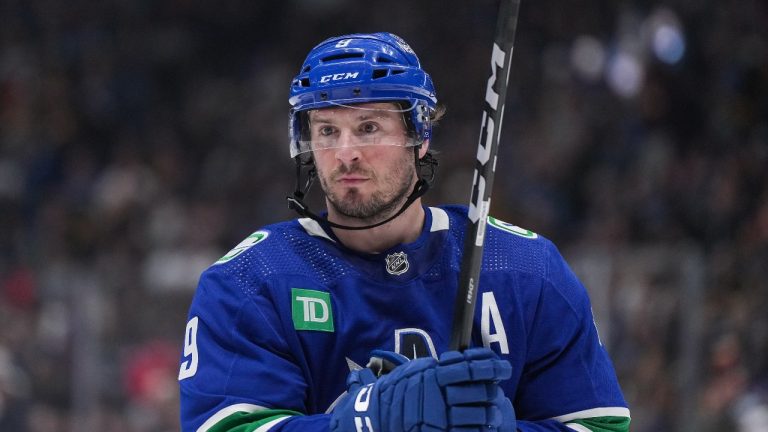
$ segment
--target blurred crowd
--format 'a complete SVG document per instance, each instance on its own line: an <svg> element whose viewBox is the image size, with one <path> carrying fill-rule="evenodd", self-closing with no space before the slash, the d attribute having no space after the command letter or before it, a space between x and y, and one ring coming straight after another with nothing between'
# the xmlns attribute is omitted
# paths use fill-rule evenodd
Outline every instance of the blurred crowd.
<svg viewBox="0 0 768 432"><path fill-rule="evenodd" d="M496 12L496 1L390 1L376 5L348 0L296 0L280 2L86 1L0 0L0 431L58 432L65 431L164 432L178 430L178 362L187 309L200 272L259 226L292 217L283 198L295 187L287 143L287 91L307 50L328 36L359 31L393 31L410 42L433 77L448 114L436 130L433 146L440 151L436 189L425 198L428 204L467 202ZM634 416L632 431L768 431L768 113L768 5L755 1L698 2L694 0L562 2L544 0L522 4L492 206L492 214L551 238L572 258L587 247L620 257L650 245L665 251L685 244L682 260L697 256L696 270L631 277L619 270L612 280L610 311L600 324L610 328L609 346ZM697 335L695 385L681 386L678 374L691 360L680 354L686 339L683 322ZM690 418L679 418L682 399L696 407Z"/></svg>

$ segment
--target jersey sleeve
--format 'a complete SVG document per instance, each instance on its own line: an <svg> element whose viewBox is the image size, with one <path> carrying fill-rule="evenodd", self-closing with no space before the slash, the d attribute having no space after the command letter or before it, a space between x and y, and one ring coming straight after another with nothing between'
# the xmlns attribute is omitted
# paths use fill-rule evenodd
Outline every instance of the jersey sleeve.
<svg viewBox="0 0 768 432"><path fill-rule="evenodd" d="M526 344L528 348L523 371L514 403L519 418L530 421L520 421L519 428L523 431L552 430L586 430L623 431L628 430L629 410L621 392L615 372L606 350L600 340L593 316L587 291L574 274L556 248L548 241L547 250L547 265L539 295L532 298L526 308L532 314Z"/></svg>
<svg viewBox="0 0 768 432"><path fill-rule="evenodd" d="M182 431L218 431L232 430L243 431L292 430L323 431L328 429L328 415L303 416L306 412L305 402L307 386L303 371L292 356L281 333L278 316L268 298L257 294L245 296L225 273L214 266L202 275L190 309L179 376L181 404L180 408Z"/></svg>

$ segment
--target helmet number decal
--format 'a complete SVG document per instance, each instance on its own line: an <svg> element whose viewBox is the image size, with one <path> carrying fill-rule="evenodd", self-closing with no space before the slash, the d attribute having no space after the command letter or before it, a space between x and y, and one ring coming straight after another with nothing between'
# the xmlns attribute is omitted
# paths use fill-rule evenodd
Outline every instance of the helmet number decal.
<svg viewBox="0 0 768 432"><path fill-rule="evenodd" d="M352 39L343 39L336 43L335 47L338 48L342 48L346 47L351 43Z"/></svg>

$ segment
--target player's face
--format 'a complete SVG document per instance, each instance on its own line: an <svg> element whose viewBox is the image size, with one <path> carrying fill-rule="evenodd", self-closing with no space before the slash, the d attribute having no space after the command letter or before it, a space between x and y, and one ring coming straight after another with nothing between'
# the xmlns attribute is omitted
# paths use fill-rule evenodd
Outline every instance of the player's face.
<svg viewBox="0 0 768 432"><path fill-rule="evenodd" d="M408 141L403 115L393 103L370 103L349 107L336 107L310 111L309 116L313 153L320 182L330 207L341 215L368 220L382 219L397 210L409 194L416 177L413 148L407 146Z"/></svg>

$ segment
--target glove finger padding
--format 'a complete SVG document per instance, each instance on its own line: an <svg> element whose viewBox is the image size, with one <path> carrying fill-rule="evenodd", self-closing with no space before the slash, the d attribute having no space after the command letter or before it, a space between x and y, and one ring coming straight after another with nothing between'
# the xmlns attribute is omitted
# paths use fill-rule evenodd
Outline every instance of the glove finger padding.
<svg viewBox="0 0 768 432"><path fill-rule="evenodd" d="M516 421L516 414L514 408L510 399L506 396L501 388L499 388L497 398L495 402L500 418L500 424L498 428L499 432L517 432Z"/></svg>
<svg viewBox="0 0 768 432"><path fill-rule="evenodd" d="M423 423L424 403L425 399L424 376L428 371L433 371L437 361L431 358L420 358L397 367L389 374L379 379L382 384L382 402L381 411L383 431L408 431ZM445 402L441 400L435 407L427 407L427 409L433 408L438 410L442 407L443 413L441 417L445 417ZM439 386L436 393L440 395Z"/></svg>
<svg viewBox="0 0 768 432"><path fill-rule="evenodd" d="M498 359L494 352L486 348L474 348L462 352L450 351L443 354L436 368L436 376L444 392L449 409L449 423L458 428L469 431L507 430L514 431L515 419L511 404L497 383L511 376L511 366L507 361ZM511 429L504 429L505 421L507 425L512 425Z"/></svg>
<svg viewBox="0 0 768 432"><path fill-rule="evenodd" d="M498 359L495 353L489 349L485 348L473 348L463 352L451 351L445 352L440 358L437 370L439 383L443 386L470 381L499 381L507 379L511 377L511 365L507 361Z"/></svg>
<svg viewBox="0 0 768 432"><path fill-rule="evenodd" d="M445 430L448 425L447 405L444 398L442 390L438 383L434 369L425 371L423 381L423 396L422 400L423 406L423 422L425 426L435 428L439 430ZM426 428L423 430L431 430Z"/></svg>
<svg viewBox="0 0 768 432"><path fill-rule="evenodd" d="M496 398L498 391L498 386L492 382L481 382L479 383L466 383L447 386L444 391L446 402L451 405L471 404L481 402L486 402Z"/></svg>
<svg viewBox="0 0 768 432"><path fill-rule="evenodd" d="M445 431L515 431L514 409L498 385L499 380L507 379L511 374L511 368L508 362L501 360L488 348L466 350L463 354L455 351L444 353L439 362L431 358L419 358L397 366L387 374L377 379L369 369L352 372L347 380L349 396L341 401L331 416L331 431L422 432Z"/></svg>

